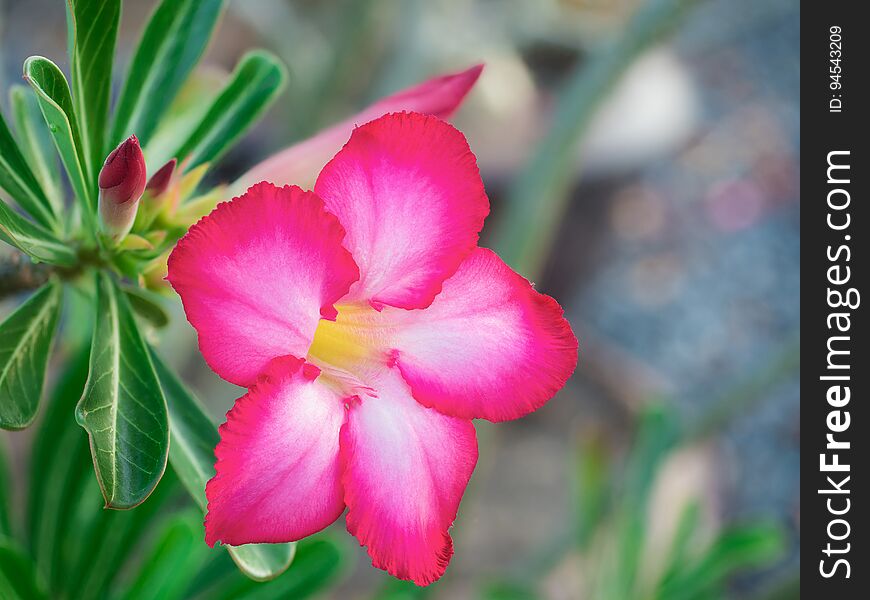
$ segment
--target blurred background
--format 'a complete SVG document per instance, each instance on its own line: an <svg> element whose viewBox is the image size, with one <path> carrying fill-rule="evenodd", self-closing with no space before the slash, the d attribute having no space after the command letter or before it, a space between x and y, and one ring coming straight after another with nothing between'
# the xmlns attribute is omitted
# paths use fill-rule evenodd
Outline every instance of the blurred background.
<svg viewBox="0 0 870 600"><path fill-rule="evenodd" d="M223 161L214 178L229 182L269 154L353 113L383 95L442 73L484 62L486 70L453 122L469 137L493 205L481 245L495 247L516 269L562 303L580 341L580 365L566 388L544 408L524 420L495 426L479 423L480 460L452 531L456 553L444 580L424 591L395 581L370 567L364 551L345 535L329 536L342 546L340 563L318 595L324 598L695 598L797 598L799 551L799 80L799 2L787 0L232 0L203 64L218 78L250 47L265 46L283 58L292 73L288 89L260 125ZM32 53L52 57L65 70L65 20L61 0L0 0L0 63L4 90L20 77L22 61ZM213 376L202 362L179 306L173 306L174 324L156 338L218 421L241 391ZM153 2L126 0L118 58L124 65ZM11 455L13 500L26 477L31 432L2 433Z"/></svg>

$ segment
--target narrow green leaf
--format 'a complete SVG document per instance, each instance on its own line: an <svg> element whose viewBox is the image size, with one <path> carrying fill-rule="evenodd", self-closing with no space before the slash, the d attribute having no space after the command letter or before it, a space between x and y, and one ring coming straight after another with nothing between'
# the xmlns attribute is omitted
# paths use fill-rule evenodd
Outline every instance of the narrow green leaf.
<svg viewBox="0 0 870 600"><path fill-rule="evenodd" d="M96 474L108 508L124 509L133 507L144 501L158 483L165 469L169 447L169 429L166 404L145 343L139 331L126 298L109 275L101 271L97 283L97 317L92 344L88 379L83 396L76 408L76 419L88 432Z"/></svg>
<svg viewBox="0 0 870 600"><path fill-rule="evenodd" d="M197 127L213 101L221 91L229 78L229 73L215 69L193 71L161 118L159 125L143 151L148 165L163 165L175 155L172 155Z"/></svg>
<svg viewBox="0 0 870 600"><path fill-rule="evenodd" d="M76 252L67 245L61 242L50 232L42 227L28 220L13 210L4 202L0 199L0 239L30 256L36 261L65 266L74 266L77 261Z"/></svg>
<svg viewBox="0 0 870 600"><path fill-rule="evenodd" d="M164 523L173 506L177 504L182 492L170 470L163 478L148 500L134 510L121 511L103 510L100 506L100 491L93 478L88 478L89 487L82 496L74 521L75 529L69 540L75 544L64 555L61 585L67 592L67 597L101 599L109 597L110 590L115 589L120 575L141 556L141 545L145 538ZM101 557L97 562L93 557Z"/></svg>
<svg viewBox="0 0 870 600"><path fill-rule="evenodd" d="M115 144L131 134L137 135L142 145L147 145L162 116L201 57L212 34L224 4L224 0L162 0L153 13L132 58L123 88L117 104L112 140Z"/></svg>
<svg viewBox="0 0 870 600"><path fill-rule="evenodd" d="M72 530L74 502L69 499L81 497L89 479L90 462L86 437L71 417L86 381L88 369L88 348L84 344L78 350L74 350L66 356L66 363L46 404L44 415L34 437L28 481L28 537L31 553L37 560L38 569L52 586L62 582L61 559L68 538L75 535ZM74 315L81 321L89 320L87 315Z"/></svg>
<svg viewBox="0 0 870 600"><path fill-rule="evenodd" d="M237 66L229 82L213 102L199 124L174 155L181 160L189 159L187 170L192 169L203 163L212 163L219 159L271 103L283 88L287 79L287 72L281 61L266 51L254 51L246 54Z"/></svg>
<svg viewBox="0 0 870 600"><path fill-rule="evenodd" d="M10 87L10 103L16 129L22 152L46 196L54 215L62 215L64 207L62 185L57 163L57 157L47 128L34 93L23 85L15 84Z"/></svg>
<svg viewBox="0 0 870 600"><path fill-rule="evenodd" d="M35 417L43 389L48 361L60 310L60 284L52 281L43 286L4 321L0 326L0 426L4 429L22 429L31 424Z"/></svg>
<svg viewBox="0 0 870 600"><path fill-rule="evenodd" d="M8 193L24 211L34 218L36 222L45 227L52 228L56 225L56 219L48 200L36 179L4 119L0 112L0 187Z"/></svg>
<svg viewBox="0 0 870 600"><path fill-rule="evenodd" d="M636 598L642 553L648 534L646 517L651 492L661 466L678 441L679 435L676 418L673 412L664 406L651 405L645 408L641 414L635 439L629 458L624 479L624 488L621 492L616 520L615 545L615 560L604 574L602 581L608 591L603 595L621 598Z"/></svg>
<svg viewBox="0 0 870 600"><path fill-rule="evenodd" d="M84 156L80 132L69 87L65 77L59 68L52 62L44 57L32 56L24 62L24 77L36 92L39 105L68 176L75 195L81 202L88 218L93 219L96 205L91 185L85 171L87 162Z"/></svg>
<svg viewBox="0 0 870 600"><path fill-rule="evenodd" d="M203 511L207 509L205 493L206 482L214 475L214 449L220 439L217 428L196 399L175 374L160 358L152 348L151 357L165 395L169 411L173 443L170 448L170 460L173 468L187 490ZM275 578L288 568L294 557L295 543L283 544L253 544L236 547L227 546L228 551L241 570L252 579L261 581Z"/></svg>
<svg viewBox="0 0 870 600"><path fill-rule="evenodd" d="M663 40L674 31L697 0L648 0L640 4L621 34L609 45L604 45L587 61L582 61L571 75L557 101L549 129L538 144L531 158L517 175L509 190L493 235L493 247L508 264L524 276L535 279L544 265L569 202L576 149L598 109L625 72L643 52Z"/></svg>
<svg viewBox="0 0 870 600"><path fill-rule="evenodd" d="M184 593L199 570L206 563L211 551L203 542L202 516L198 510L190 510L174 516L164 525L142 562L142 566L135 579L120 597L141 600L160 600L186 597Z"/></svg>
<svg viewBox="0 0 870 600"><path fill-rule="evenodd" d="M0 436L0 540L4 537L11 537L10 514L11 504L10 500L11 484L11 478L5 441Z"/></svg>
<svg viewBox="0 0 870 600"><path fill-rule="evenodd" d="M95 181L101 164L107 153L106 142L106 130L109 108L113 58L121 10L121 0L67 0L73 33L72 77L76 110L82 130L84 165L88 181Z"/></svg>
<svg viewBox="0 0 870 600"><path fill-rule="evenodd" d="M671 577L662 582L656 597L662 600L704 600L720 593L729 578L744 570L766 567L782 555L784 548L782 529L772 524L753 525L733 527L723 532L714 542L707 552L697 560L686 565Z"/></svg>
<svg viewBox="0 0 870 600"><path fill-rule="evenodd" d="M13 540L0 537L0 598L35 600L47 597L33 562Z"/></svg>
<svg viewBox="0 0 870 600"><path fill-rule="evenodd" d="M133 286L122 286L122 289L135 313L146 320L155 327L160 328L165 327L169 322L170 318L168 313L161 303L162 299L159 295Z"/></svg>

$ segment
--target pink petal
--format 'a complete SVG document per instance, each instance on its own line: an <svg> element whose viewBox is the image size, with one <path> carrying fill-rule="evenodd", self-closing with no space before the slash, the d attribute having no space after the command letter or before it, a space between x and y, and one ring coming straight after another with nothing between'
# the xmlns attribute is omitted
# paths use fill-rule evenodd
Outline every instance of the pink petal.
<svg viewBox="0 0 870 600"><path fill-rule="evenodd" d="M463 135L444 121L415 113L399 113L384 116L356 129L347 144L324 168L314 188L323 199L329 211L336 215L347 230L345 245L352 253L360 269L360 281L352 286L347 301L369 301L376 308L386 305L409 309L427 307L440 291L443 281L454 273L464 258L475 248L489 205L474 157Z"/></svg>
<svg viewBox="0 0 870 600"><path fill-rule="evenodd" d="M274 360L249 393L237 400L220 429L221 440L216 448L216 475L207 483L208 512L206 518L206 541L210 547L218 541L232 545L264 542L273 543L294 541L321 530L336 520L344 510L339 461L339 432L346 416L342 397L317 380L319 369L292 356Z"/></svg>
<svg viewBox="0 0 870 600"><path fill-rule="evenodd" d="M366 547L374 565L401 579L411 580L420 585L428 585L442 576L453 553L453 545L448 530L455 519L460 501L477 460L476 436L472 422L443 415L414 401L407 386L395 370L388 370L378 379L376 397L364 397L349 409L346 425L341 430L341 452L348 530Z"/></svg>
<svg viewBox="0 0 870 600"><path fill-rule="evenodd" d="M277 188L262 182L231 202L222 204L191 228L174 249L168 260L168 279L181 297L187 317L199 334L200 349L209 365L223 378L238 385L250 386L271 358L287 355L305 356L321 316L335 318L333 304L343 296L358 276L358 270L347 250L342 245L344 231L336 218L324 210L323 202L315 194L292 187Z"/></svg>
<svg viewBox="0 0 870 600"><path fill-rule="evenodd" d="M455 112L480 75L484 65L477 65L464 71L434 78L377 101L356 115L278 153L252 168L236 185L246 187L258 181L270 181L277 185L295 184L305 188L311 188L319 172L349 138L355 126L365 123L387 113L403 111L411 111L433 115L446 119Z"/></svg>
<svg viewBox="0 0 870 600"><path fill-rule="evenodd" d="M575 369L578 357L578 343L558 303L551 297L538 293L527 280L514 272L491 250L478 248L462 265L456 275L446 282L442 292L427 310L396 315L408 321L396 334L394 358L418 401L453 416L501 421L519 418L540 408L564 385Z"/></svg>
<svg viewBox="0 0 870 600"><path fill-rule="evenodd" d="M554 299L536 292L529 282L514 272L491 250L478 248L462 264L456 274L444 283L443 290L427 309L410 311L386 307L381 311L354 311L340 314L336 325L358 344L378 348L390 363L397 366L419 402L449 415L467 419L479 418L501 421L519 418L541 407L564 385L576 367L578 343L560 307Z"/></svg>

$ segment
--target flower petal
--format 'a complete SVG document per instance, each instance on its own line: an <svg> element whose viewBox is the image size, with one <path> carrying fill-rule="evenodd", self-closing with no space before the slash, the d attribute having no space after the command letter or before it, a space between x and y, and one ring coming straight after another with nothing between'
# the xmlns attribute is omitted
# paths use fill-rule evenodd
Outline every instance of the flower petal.
<svg viewBox="0 0 870 600"><path fill-rule="evenodd" d="M360 281L352 286L347 301L369 301L378 310L385 304L407 309L427 307L440 291L443 281L454 273L464 258L475 248L489 205L474 157L463 135L450 125L434 117L411 113L397 113L382 117L356 129L347 145L323 168L314 190L323 198L328 210L337 216L347 230L345 242L360 268Z"/></svg>
<svg viewBox="0 0 870 600"><path fill-rule="evenodd" d="M168 264L168 279L181 297L187 317L198 333L201 352L213 370L225 379L238 385L249 386L270 360L283 355L305 356L320 318L335 318L333 304L344 295L359 275L350 253L342 246L344 231L336 218L325 211L321 200L315 195L290 186L279 188L263 183L254 186L244 195L221 205L191 228L171 254Z"/></svg>
<svg viewBox="0 0 870 600"><path fill-rule="evenodd" d="M220 429L221 440L216 448L216 475L207 483L208 512L206 518L206 541L211 547L218 541L232 545L263 542L272 543L295 541L322 529L336 520L344 510L339 463L339 432L345 417L344 401L339 394L318 381L319 369L293 357L275 359L249 393L237 400Z"/></svg>
<svg viewBox="0 0 870 600"><path fill-rule="evenodd" d="M394 340L394 358L418 401L453 416L501 421L519 418L540 408L564 385L576 367L578 343L559 305L553 298L536 292L528 281L513 271L491 250L478 248L445 284L442 292L429 309L386 316L407 320L398 328Z"/></svg>
<svg viewBox="0 0 870 600"><path fill-rule="evenodd" d="M374 565L401 579L411 580L420 585L428 585L442 576L453 553L453 546L448 530L455 519L460 501L477 460L476 436L472 422L443 415L414 401L407 386L394 369L387 369L376 382L377 396L365 396L349 409L346 423L341 432L342 483L344 487L348 530L366 547Z"/></svg>
<svg viewBox="0 0 870 600"><path fill-rule="evenodd" d="M477 65L464 71L434 78L377 101L354 116L276 154L255 166L236 183L242 190L258 181L270 181L277 185L295 184L305 188L311 188L319 172L349 138L355 126L365 123L387 113L402 111L412 111L424 114L430 114L445 119L455 112L480 75L484 65Z"/></svg>
<svg viewBox="0 0 870 600"><path fill-rule="evenodd" d="M379 360L398 367L419 402L445 414L467 419L482 418L494 421L516 419L538 409L562 387L576 366L578 344L560 306L554 299L536 292L529 282L514 272L491 250L478 247L462 264L456 274L445 282L442 291L426 310L409 311L387 307L380 312L372 310L340 310L337 321L327 329L358 346L377 349L362 358L370 362ZM316 342L312 350L320 350Z"/></svg>

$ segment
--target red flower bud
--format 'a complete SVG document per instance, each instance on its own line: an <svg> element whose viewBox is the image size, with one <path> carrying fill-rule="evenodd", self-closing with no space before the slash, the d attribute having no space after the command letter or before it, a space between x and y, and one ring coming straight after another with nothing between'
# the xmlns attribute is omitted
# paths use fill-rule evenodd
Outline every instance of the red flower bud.
<svg viewBox="0 0 870 600"><path fill-rule="evenodd" d="M145 189L154 197L158 196L165 192L169 185L177 163L177 158L172 158L152 175L148 181Z"/></svg>
<svg viewBox="0 0 870 600"><path fill-rule="evenodd" d="M115 239L120 239L128 233L134 221L139 199L144 191L146 179L146 168L144 158L137 137L132 135L109 154L100 172L98 182L100 190L99 209L105 230Z"/></svg>

